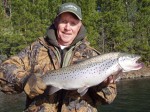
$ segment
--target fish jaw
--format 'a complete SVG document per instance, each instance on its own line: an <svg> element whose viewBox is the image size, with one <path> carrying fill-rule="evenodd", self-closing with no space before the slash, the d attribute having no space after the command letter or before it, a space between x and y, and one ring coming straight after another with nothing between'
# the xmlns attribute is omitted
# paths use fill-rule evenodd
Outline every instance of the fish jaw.
<svg viewBox="0 0 150 112"><path fill-rule="evenodd" d="M144 66L143 63L138 62L138 60L142 57L133 55L128 55L126 56L120 57L118 60L118 62L122 69L122 72L127 72L135 70L139 70L140 69Z"/></svg>

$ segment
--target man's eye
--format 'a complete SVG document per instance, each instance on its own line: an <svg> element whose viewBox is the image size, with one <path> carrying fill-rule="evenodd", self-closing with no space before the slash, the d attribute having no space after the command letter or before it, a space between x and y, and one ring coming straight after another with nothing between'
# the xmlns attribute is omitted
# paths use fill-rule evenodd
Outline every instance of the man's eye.
<svg viewBox="0 0 150 112"><path fill-rule="evenodd" d="M77 24L73 22L69 24L72 26L75 26Z"/></svg>
<svg viewBox="0 0 150 112"><path fill-rule="evenodd" d="M67 21L66 20L62 20L61 23L67 23Z"/></svg>

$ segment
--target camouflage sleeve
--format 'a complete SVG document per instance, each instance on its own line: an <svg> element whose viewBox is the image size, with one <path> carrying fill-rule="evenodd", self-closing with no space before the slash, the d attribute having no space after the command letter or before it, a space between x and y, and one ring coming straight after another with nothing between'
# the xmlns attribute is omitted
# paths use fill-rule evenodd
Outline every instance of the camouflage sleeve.
<svg viewBox="0 0 150 112"><path fill-rule="evenodd" d="M30 47L29 47L25 49L17 55L9 58L9 59L3 62L0 66L0 90L5 93L10 94L15 93L19 93L23 91L23 88L22 90L24 80L27 76L29 73L30 68L29 64L30 66L29 57Z"/></svg>

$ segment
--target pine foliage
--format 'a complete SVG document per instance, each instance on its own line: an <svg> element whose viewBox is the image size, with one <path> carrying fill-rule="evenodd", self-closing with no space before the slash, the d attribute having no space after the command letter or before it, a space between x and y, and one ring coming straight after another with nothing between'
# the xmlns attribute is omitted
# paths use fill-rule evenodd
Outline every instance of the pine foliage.
<svg viewBox="0 0 150 112"><path fill-rule="evenodd" d="M150 0L1 0L0 11L0 55L5 55L9 56L13 55L17 53L22 49L27 46L34 41L39 37L45 35L46 30L53 21L57 13L58 6L66 2L73 2L77 4L82 8L83 18L83 24L86 26L88 34L87 38L91 42L92 46L99 50L102 53L118 51L123 52L128 52L137 54L141 55L143 60L148 64L150 63L150 4Z"/></svg>

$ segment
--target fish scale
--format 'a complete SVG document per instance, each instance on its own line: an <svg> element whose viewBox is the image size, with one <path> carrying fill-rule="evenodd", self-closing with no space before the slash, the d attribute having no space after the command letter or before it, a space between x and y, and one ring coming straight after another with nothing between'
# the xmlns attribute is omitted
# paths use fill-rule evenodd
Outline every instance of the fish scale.
<svg viewBox="0 0 150 112"><path fill-rule="evenodd" d="M136 55L129 54L116 52L112 52L114 53L108 53L101 55L96 56L86 60L77 64L72 65L67 67L61 68L57 70L49 71L41 77L43 81L47 86L51 86L49 93L52 94L60 90L60 89L73 90L77 89L77 91L82 97L88 90L88 88L99 84L103 81L108 77L113 74L119 72L117 71L128 72L134 70L138 70L142 68L142 64L136 62L140 57Z"/></svg>

